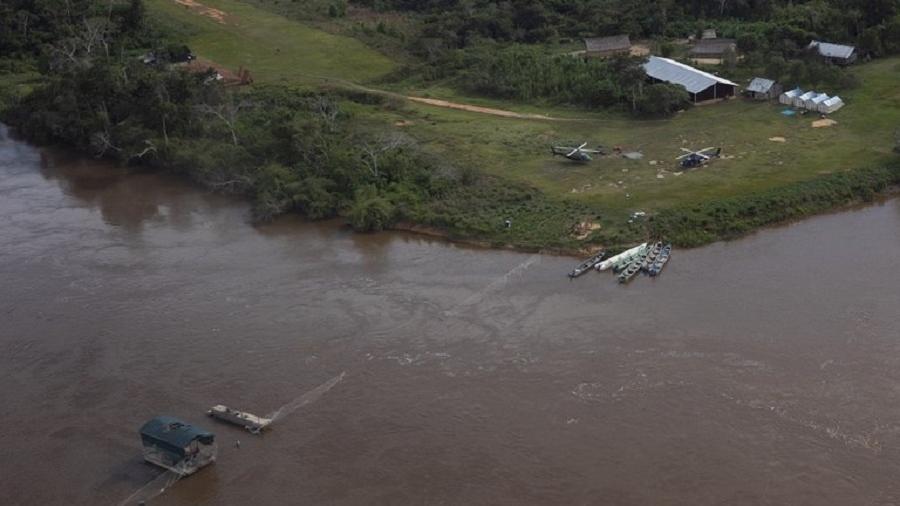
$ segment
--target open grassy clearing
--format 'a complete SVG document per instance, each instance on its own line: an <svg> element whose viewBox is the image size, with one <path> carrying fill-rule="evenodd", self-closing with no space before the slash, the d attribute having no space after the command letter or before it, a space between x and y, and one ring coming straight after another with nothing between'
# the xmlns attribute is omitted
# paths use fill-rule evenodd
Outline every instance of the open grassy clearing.
<svg viewBox="0 0 900 506"><path fill-rule="evenodd" d="M544 122L485 117L460 112L417 106L411 107L406 119L414 123L402 128L435 146L436 151L504 177L525 181L552 195L565 196L608 211L648 210L759 191L835 171L882 164L892 158L893 131L900 122L900 59L894 58L861 65L856 69L863 84L859 89L843 94L848 106L832 116L839 124L830 128L811 128L816 115L788 118L779 113L784 107L740 99L693 108L671 120L645 121L614 117L567 122ZM585 142L644 152L644 160L637 161L608 157L582 165L548 155L550 144ZM724 158L704 168L682 173L675 160L682 147L697 149L709 146L722 146ZM769 141L771 137L785 137L786 143ZM554 115L553 109L542 111Z"/></svg>
<svg viewBox="0 0 900 506"><path fill-rule="evenodd" d="M177 3L173 0L148 0L147 4L154 13L164 19L171 19L188 27L190 33L189 44L195 52L221 65L235 70L240 66L248 68L257 82L310 85L319 82L318 76L362 82L377 78L392 70L395 66L388 58L352 38L330 34L233 0L207 0Z"/></svg>
<svg viewBox="0 0 900 506"><path fill-rule="evenodd" d="M848 105L833 116L839 123L831 128L811 128L816 115L789 118L780 114L782 106L739 99L693 108L669 120L636 120L610 112L586 112L566 107L548 107L461 96L451 88L433 87L415 90L396 88L391 91L566 119L562 121L505 118L411 103L401 108L358 104L345 104L370 128L400 129L421 142L431 153L461 167L474 167L507 181L523 183L539 190L545 197L546 215L557 216L538 235L516 238L514 242L538 245L543 235L566 235L574 212L593 219L623 239L642 232L625 223L631 211L655 211L704 203L710 200L756 194L838 171L883 165L897 158L891 152L894 131L900 123L900 58L880 60L854 67L863 85L842 95ZM392 68L390 61L349 38L337 37L233 0L208 0L204 5L225 12L220 21L167 0L149 0L158 15L175 17L194 33L190 44L198 53L226 66L247 65L259 81L298 85L323 84L322 77L360 81L375 79ZM610 156L585 165L550 156L550 144L586 142L591 145L620 146L626 151L642 151L644 159L636 161ZM457 230L492 227L510 213L520 215L525 223L540 218L534 210L503 204L484 211L471 208L483 203L466 203L475 219ZM675 162L681 147L697 149L709 146L723 146L723 158L704 168L682 172ZM772 142L772 137L783 137L786 142Z"/></svg>

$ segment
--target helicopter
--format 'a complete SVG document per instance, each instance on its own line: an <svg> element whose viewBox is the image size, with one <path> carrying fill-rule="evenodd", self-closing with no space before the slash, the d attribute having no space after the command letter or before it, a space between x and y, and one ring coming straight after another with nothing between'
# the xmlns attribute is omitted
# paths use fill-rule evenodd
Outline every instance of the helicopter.
<svg viewBox="0 0 900 506"><path fill-rule="evenodd" d="M686 169L699 167L708 163L713 158L719 158L721 151L721 147L710 147L695 151L683 148L680 149L686 153L675 159L680 161L680 166Z"/></svg>
<svg viewBox="0 0 900 506"><path fill-rule="evenodd" d="M589 162L593 160L590 154L606 154L602 149L584 149L587 144L587 141L578 147L556 146L551 147L551 153L555 156L563 156L568 159L579 162Z"/></svg>

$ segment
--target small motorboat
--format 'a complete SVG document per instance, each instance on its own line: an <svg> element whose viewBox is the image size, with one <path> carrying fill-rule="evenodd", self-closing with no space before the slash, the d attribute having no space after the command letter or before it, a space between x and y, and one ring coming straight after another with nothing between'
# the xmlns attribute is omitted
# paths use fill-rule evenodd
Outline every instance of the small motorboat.
<svg viewBox="0 0 900 506"><path fill-rule="evenodd" d="M658 257L662 250L663 246L662 242L656 242L650 250L645 261L644 262L641 267L641 270L648 271Z"/></svg>
<svg viewBox="0 0 900 506"><path fill-rule="evenodd" d="M272 419L260 417L252 414L232 409L222 405L216 405L207 411L208 416L243 427L253 434L259 434L272 423Z"/></svg>
<svg viewBox="0 0 900 506"><path fill-rule="evenodd" d="M668 244L664 247L663 247L658 257L651 266L648 270L648 274L652 277L656 276L660 273L664 266L668 262L671 252L672 248L672 244Z"/></svg>
<svg viewBox="0 0 900 506"><path fill-rule="evenodd" d="M586 272L594 268L601 262L606 253L605 251L601 251L580 264L568 274L569 278L573 279L580 276Z"/></svg>
<svg viewBox="0 0 900 506"><path fill-rule="evenodd" d="M641 269L642 261L638 260L631 263L619 274L618 279L619 283L626 283L630 281Z"/></svg>

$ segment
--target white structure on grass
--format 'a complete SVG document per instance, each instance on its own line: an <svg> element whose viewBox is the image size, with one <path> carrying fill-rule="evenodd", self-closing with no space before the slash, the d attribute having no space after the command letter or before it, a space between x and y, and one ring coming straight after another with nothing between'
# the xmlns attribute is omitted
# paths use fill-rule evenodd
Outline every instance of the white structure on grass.
<svg viewBox="0 0 900 506"><path fill-rule="evenodd" d="M814 111L818 111L818 107L821 103L830 98L826 93L820 93L809 99L805 101L804 106L807 110Z"/></svg>
<svg viewBox="0 0 900 506"><path fill-rule="evenodd" d="M818 94L814 91L809 91L804 93L798 97L794 98L793 102L793 106L797 108L804 108L806 101L812 98Z"/></svg>
<svg viewBox="0 0 900 506"><path fill-rule="evenodd" d="M829 114L834 112L838 110L844 106L844 103L840 97L834 96L818 104L818 112L825 114Z"/></svg>
<svg viewBox="0 0 900 506"><path fill-rule="evenodd" d="M799 87L792 90L786 91L779 96L779 103L790 106L793 105L795 99L802 95L804 93Z"/></svg>

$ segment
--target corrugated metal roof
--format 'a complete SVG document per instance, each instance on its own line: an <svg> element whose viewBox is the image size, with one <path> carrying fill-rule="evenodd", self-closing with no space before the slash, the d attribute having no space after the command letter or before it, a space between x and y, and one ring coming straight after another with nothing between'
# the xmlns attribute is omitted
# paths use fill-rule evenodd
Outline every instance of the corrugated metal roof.
<svg viewBox="0 0 900 506"><path fill-rule="evenodd" d="M645 72L652 78L683 86L689 93L698 93L717 83L729 85L737 87L738 85L728 80L694 68L676 61L666 58L651 56L644 65Z"/></svg>
<svg viewBox="0 0 900 506"><path fill-rule="evenodd" d="M820 55L827 57L846 59L851 57L855 50L855 47L851 46L830 43L817 41L812 41L809 47L817 49Z"/></svg>
<svg viewBox="0 0 900 506"><path fill-rule="evenodd" d="M835 96L823 101L822 104L828 106L832 106L837 104L841 104L843 103L842 99L838 96Z"/></svg>
<svg viewBox="0 0 900 506"><path fill-rule="evenodd" d="M620 51L625 51L630 49L631 45L630 39L628 35L618 35L614 36L593 38L585 38L586 51L593 52Z"/></svg>
<svg viewBox="0 0 900 506"><path fill-rule="evenodd" d="M754 78L751 82L747 88L747 91L755 92L760 93L768 93L774 85L775 81L763 78Z"/></svg>
<svg viewBox="0 0 900 506"><path fill-rule="evenodd" d="M804 93L803 90L798 87L798 88L784 92L783 95L788 97L789 98L795 98L800 96Z"/></svg>

